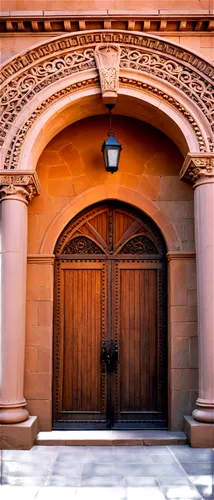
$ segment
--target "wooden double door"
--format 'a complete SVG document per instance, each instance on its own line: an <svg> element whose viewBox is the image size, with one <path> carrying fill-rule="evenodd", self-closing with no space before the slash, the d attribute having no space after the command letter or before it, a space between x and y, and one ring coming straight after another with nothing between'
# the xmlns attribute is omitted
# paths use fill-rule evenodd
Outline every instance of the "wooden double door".
<svg viewBox="0 0 214 500"><path fill-rule="evenodd" d="M161 234L149 218L124 204L110 202L92 207L70 223L59 238L56 248L55 291L54 363L53 392L53 427L60 429L102 429L106 428L131 429L167 428L167 413L166 298L165 247Z"/></svg>

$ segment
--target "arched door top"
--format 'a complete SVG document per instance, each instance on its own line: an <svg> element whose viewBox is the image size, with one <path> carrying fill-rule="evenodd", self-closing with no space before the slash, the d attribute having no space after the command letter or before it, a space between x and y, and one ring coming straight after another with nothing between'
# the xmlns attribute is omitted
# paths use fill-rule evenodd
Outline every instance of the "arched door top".
<svg viewBox="0 0 214 500"><path fill-rule="evenodd" d="M85 255L100 255L108 257L115 257L119 255L130 255L135 254L141 257L146 255L162 257L166 255L166 248L165 243L160 231L156 225L147 215L124 203L112 200L99 203L86 209L68 224L58 239L55 250L56 257L74 255L81 257Z"/></svg>

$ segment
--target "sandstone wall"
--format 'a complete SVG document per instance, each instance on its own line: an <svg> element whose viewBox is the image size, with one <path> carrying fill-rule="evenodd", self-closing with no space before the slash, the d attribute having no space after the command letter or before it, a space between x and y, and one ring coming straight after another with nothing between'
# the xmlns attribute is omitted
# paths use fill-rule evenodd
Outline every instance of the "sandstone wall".
<svg viewBox="0 0 214 500"><path fill-rule="evenodd" d="M29 4L29 0L1 0L1 7L2 11L15 10L71 10L95 10L104 10L108 9L115 10L129 10L150 9L183 10L194 10L211 9L213 8L213 4L212 0L90 0L90 2L87 0L63 0L32 0Z"/></svg>

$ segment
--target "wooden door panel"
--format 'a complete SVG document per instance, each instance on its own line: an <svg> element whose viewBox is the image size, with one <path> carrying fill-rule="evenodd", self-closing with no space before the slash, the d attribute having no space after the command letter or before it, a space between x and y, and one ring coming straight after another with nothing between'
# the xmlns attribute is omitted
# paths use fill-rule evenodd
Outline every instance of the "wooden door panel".
<svg viewBox="0 0 214 500"><path fill-rule="evenodd" d="M157 227L146 215L125 204L113 201L92 206L71 221L60 235L56 246L54 328L54 379L54 428L103 428L112 424L115 428L166 428L166 394L167 390L166 365L166 321L165 292L166 278L164 270L166 249L163 239ZM110 338L118 343L119 355L118 369L114 373L106 372L105 361L101 362L101 343L105 340L108 347Z"/></svg>
<svg viewBox="0 0 214 500"><path fill-rule="evenodd" d="M61 287L60 300L60 309L61 325L59 337L60 353L60 387L58 404L59 408L56 418L62 422L69 418L71 423L94 421L98 423L105 423L106 417L106 374L101 365L101 343L106 334L107 306L106 281L106 262L82 262L62 262L60 276Z"/></svg>
<svg viewBox="0 0 214 500"><path fill-rule="evenodd" d="M159 392L160 387L159 378L162 374L159 368L160 360L159 324L158 283L161 263L148 263L129 261L130 262L115 263L115 275L116 305L114 319L114 328L119 347L119 355L118 372L115 376L116 390L117 397L115 401L116 425L123 424L123 426L136 422L143 424L144 420L161 420L162 409L159 404L160 396ZM160 398L165 398L163 393Z"/></svg>
<svg viewBox="0 0 214 500"><path fill-rule="evenodd" d="M95 270L75 269L73 270L64 270L65 276L64 282L65 286L65 319L64 344L66 347L64 351L64 363L63 378L64 382L63 401L63 410L77 412L92 411L101 412L101 378L100 367L101 331L102 327L101 320L101 290L102 270Z"/></svg>

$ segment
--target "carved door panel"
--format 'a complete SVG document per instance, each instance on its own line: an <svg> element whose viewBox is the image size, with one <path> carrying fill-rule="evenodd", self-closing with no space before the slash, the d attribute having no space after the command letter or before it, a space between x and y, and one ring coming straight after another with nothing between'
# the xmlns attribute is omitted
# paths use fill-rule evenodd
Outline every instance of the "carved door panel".
<svg viewBox="0 0 214 500"><path fill-rule="evenodd" d="M165 374L166 360L165 293L164 257L166 249L162 238L157 228L147 217L128 206L114 202L109 203L96 205L76 218L67 226L57 242L56 251L55 282L54 375L53 379L54 391L54 428L87 428L91 429L114 428L166 428L166 378Z"/></svg>
<svg viewBox="0 0 214 500"><path fill-rule="evenodd" d="M55 362L55 370L59 370L58 385L55 390L59 392L55 407L55 419L59 424L55 427L66 428L70 425L86 428L91 426L91 421L98 429L106 426L106 406L107 402L106 383L106 371L102 369L100 360L101 346L106 334L107 324L106 261L80 262L72 262L60 262L60 288L59 292L60 300L59 306L60 310L60 323L58 327L59 332L57 344L60 355Z"/></svg>
<svg viewBox="0 0 214 500"><path fill-rule="evenodd" d="M115 307L113 323L113 329L116 341L119 347L119 359L117 371L114 375L115 379L114 383L115 387L114 392L115 397L114 406L114 428L161 428L166 427L166 412L164 388L164 354L163 350L164 340L161 325L162 306L159 292L162 279L162 266L160 262L144 262L133 260L128 261L117 261L114 265L114 272L115 276L114 283Z"/></svg>

